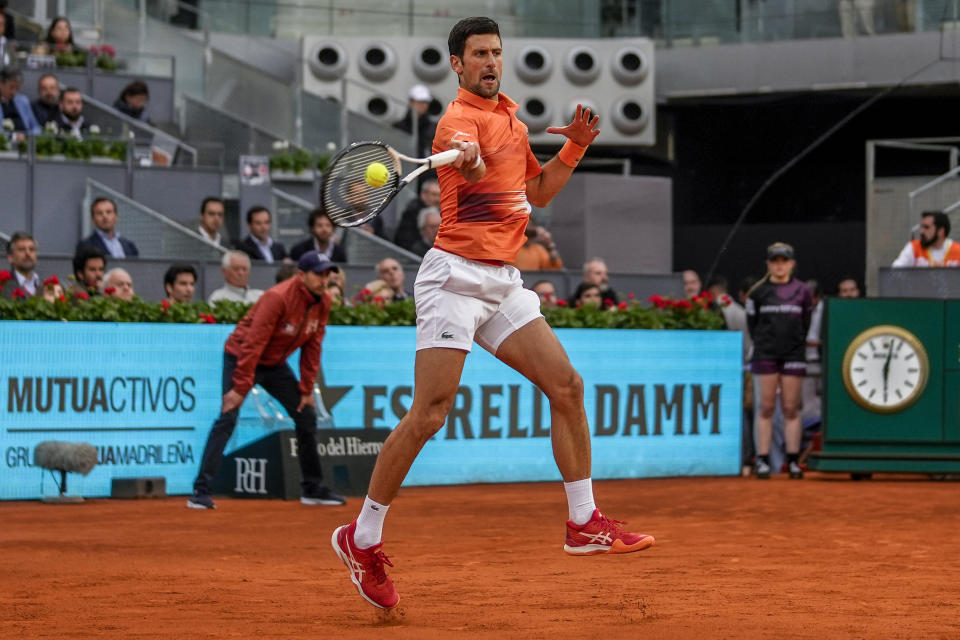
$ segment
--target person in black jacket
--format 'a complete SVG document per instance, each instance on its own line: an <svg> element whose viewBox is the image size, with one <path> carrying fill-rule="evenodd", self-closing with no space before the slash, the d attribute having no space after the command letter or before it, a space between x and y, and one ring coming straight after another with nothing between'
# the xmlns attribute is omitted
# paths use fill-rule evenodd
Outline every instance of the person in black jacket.
<svg viewBox="0 0 960 640"><path fill-rule="evenodd" d="M348 261L345 249L334 240L334 226L328 214L321 207L310 212L308 219L308 226L311 236L293 247L290 252L290 257L294 260L298 260L305 253L312 250L316 251L336 263L344 263Z"/></svg>
<svg viewBox="0 0 960 640"><path fill-rule="evenodd" d="M792 276L796 265L792 246L779 242L767 247L767 274L750 290L746 308L749 329L753 342L753 353L751 368L759 387L759 404L756 422L756 442L757 460L755 470L758 478L769 478L771 472L770 455L773 416L779 391L784 423L787 459L791 478L802 478L802 470L798 461L802 432L800 410L802 385L806 371L805 348L813 305L811 292L805 284Z"/></svg>
<svg viewBox="0 0 960 640"><path fill-rule="evenodd" d="M138 249L133 241L116 233L116 226L118 219L118 214L114 201L105 197L99 197L94 200L90 208L92 222L95 229L91 235L81 240L76 249L77 254L83 247L91 247L103 254L115 258L132 258L140 256Z"/></svg>
<svg viewBox="0 0 960 640"><path fill-rule="evenodd" d="M252 260L260 260L269 263L284 261L287 257L287 252L283 244L274 240L271 236L271 223L272 217L270 211L264 206L253 206L247 212L246 219L250 234L237 244L236 248L248 254Z"/></svg>

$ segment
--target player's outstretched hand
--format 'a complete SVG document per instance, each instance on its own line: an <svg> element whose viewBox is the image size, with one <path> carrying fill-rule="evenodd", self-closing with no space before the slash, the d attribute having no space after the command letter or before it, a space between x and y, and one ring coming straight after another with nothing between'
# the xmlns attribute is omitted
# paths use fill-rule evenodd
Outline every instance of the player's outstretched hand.
<svg viewBox="0 0 960 640"><path fill-rule="evenodd" d="M581 104L578 104L573 121L565 127L548 127L545 132L550 133L563 135L576 144L585 147L590 145L600 132L597 126L599 119L596 115L591 118L591 113L589 108L583 108Z"/></svg>

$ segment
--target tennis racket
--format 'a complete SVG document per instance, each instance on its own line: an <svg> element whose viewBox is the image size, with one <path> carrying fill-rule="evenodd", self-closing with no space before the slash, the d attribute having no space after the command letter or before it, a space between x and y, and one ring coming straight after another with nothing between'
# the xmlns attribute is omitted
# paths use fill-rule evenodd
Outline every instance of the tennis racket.
<svg viewBox="0 0 960 640"><path fill-rule="evenodd" d="M450 164L456 161L462 151L453 149L424 158L411 158L380 142L366 141L355 143L339 152L331 161L323 177L320 190L321 205L335 224L344 227L354 227L364 224L379 215L405 186L430 169ZM366 181L367 167L376 162L385 166L388 173L387 181L381 186L373 186ZM401 161L420 165L401 178Z"/></svg>

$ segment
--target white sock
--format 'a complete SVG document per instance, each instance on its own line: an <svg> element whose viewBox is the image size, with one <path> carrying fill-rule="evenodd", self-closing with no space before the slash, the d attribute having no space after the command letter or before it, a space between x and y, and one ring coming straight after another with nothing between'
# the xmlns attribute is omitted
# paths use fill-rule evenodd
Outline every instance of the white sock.
<svg viewBox="0 0 960 640"><path fill-rule="evenodd" d="M592 481L590 477L582 480L566 483L564 485L568 501L569 519L576 524L580 525L584 524L590 520L595 509L596 509L592 487Z"/></svg>
<svg viewBox="0 0 960 640"><path fill-rule="evenodd" d="M389 505L382 505L366 497L361 511L357 519L357 523L354 535L354 542L358 548L368 548L377 544L381 541L383 524Z"/></svg>

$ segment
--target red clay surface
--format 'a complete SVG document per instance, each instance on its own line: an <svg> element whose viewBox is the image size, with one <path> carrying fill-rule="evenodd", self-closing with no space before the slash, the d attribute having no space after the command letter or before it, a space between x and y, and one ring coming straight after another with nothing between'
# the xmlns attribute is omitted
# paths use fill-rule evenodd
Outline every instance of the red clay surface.
<svg viewBox="0 0 960 640"><path fill-rule="evenodd" d="M654 534L658 544L643 552L616 556L568 557L561 550L567 508L558 484L506 485L404 489L388 515L384 547L397 566L390 572L402 596L398 608L382 614L359 597L329 545L332 528L353 518L360 500L343 507L307 507L293 502L220 499L217 512L188 510L182 497L150 501L91 500L83 505L0 503L0 638L461 638L465 637L534 638L597 637L611 633L627 638L960 638L960 484L909 479L876 479L866 482L810 477L802 481L740 479L679 479L597 482L599 505L609 516L630 521L633 529Z"/></svg>

